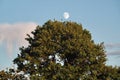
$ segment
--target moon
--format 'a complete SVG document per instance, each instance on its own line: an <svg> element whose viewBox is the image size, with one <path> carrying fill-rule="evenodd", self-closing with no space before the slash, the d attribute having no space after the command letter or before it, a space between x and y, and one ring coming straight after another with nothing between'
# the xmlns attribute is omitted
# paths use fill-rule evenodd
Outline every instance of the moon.
<svg viewBox="0 0 120 80"><path fill-rule="evenodd" d="M70 16L68 12L64 12L63 17L66 19L68 19Z"/></svg>

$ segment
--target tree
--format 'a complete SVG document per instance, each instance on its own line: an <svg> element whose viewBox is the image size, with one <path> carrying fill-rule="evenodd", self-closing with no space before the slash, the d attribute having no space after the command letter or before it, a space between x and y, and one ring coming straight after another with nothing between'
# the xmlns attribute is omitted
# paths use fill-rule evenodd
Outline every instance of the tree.
<svg viewBox="0 0 120 80"><path fill-rule="evenodd" d="M25 77L25 75L20 73L16 73L18 72L14 69L11 68L6 70L1 70L0 73L0 80L29 80L29 78L27 77Z"/></svg>
<svg viewBox="0 0 120 80"><path fill-rule="evenodd" d="M109 66L105 66L102 71L98 77L98 79L105 80L120 80L120 67L115 67Z"/></svg>
<svg viewBox="0 0 120 80"><path fill-rule="evenodd" d="M21 51L19 55L13 60L14 64L17 64L18 68L18 71L24 71L26 75L27 74L31 76L29 77L33 80L41 79L42 80L67 80L79 80L77 79L86 80L101 80L99 76L101 75L103 70L104 70L106 58L104 47L103 43L97 44L93 41L91 35L89 31L85 29L83 29L82 25L75 22L66 22L68 21L63 22L57 21L53 21L49 20L42 26L37 26L35 30L32 32L33 36L27 35L29 37L25 39L29 42L29 43L28 47L21 47L20 50Z"/></svg>
<svg viewBox="0 0 120 80"><path fill-rule="evenodd" d="M1 71L0 72L0 80L3 80L12 79L11 73L10 75L8 72L7 72L3 70Z"/></svg>

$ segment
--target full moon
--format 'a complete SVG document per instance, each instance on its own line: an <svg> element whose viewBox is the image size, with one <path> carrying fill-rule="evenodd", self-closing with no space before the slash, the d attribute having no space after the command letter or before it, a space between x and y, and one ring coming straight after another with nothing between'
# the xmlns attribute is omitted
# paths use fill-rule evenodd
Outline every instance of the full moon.
<svg viewBox="0 0 120 80"><path fill-rule="evenodd" d="M64 12L63 17L66 19L68 19L70 16L68 12Z"/></svg>

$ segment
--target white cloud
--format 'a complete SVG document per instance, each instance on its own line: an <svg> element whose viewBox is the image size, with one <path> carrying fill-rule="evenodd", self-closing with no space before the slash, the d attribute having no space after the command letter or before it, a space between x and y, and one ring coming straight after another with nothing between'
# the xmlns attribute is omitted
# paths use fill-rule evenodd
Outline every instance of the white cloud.
<svg viewBox="0 0 120 80"><path fill-rule="evenodd" d="M18 46L18 48L21 46L26 46L28 44L26 40L24 39L27 37L26 34L30 34L32 30L33 31L37 25L36 23L30 22L28 23L22 23L8 24L0 24L0 45L3 45L3 42L6 46L6 49L10 56L13 51L13 47Z"/></svg>

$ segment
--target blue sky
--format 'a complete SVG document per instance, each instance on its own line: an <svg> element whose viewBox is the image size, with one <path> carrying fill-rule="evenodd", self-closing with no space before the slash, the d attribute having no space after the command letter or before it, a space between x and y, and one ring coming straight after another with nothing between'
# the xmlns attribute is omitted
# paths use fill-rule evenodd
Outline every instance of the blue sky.
<svg viewBox="0 0 120 80"><path fill-rule="evenodd" d="M70 18L66 20L68 20L69 21L74 21L82 24L84 28L88 29L91 33L94 41L97 43L104 42L105 44L105 48L108 60L106 64L111 65L116 66L114 65L120 66L120 35L119 37L120 31L120 0L74 0L76 1L68 0L0 0L0 69L2 69L4 67L10 66L12 65L12 61L16 56L19 52L19 47L23 45L22 44L26 45L27 44L24 40L25 36L26 33L30 33L31 30L34 30L35 26L45 24L43 23L49 20L49 19L63 20L65 20L63 17L63 13L66 12L68 12L70 14Z"/></svg>

